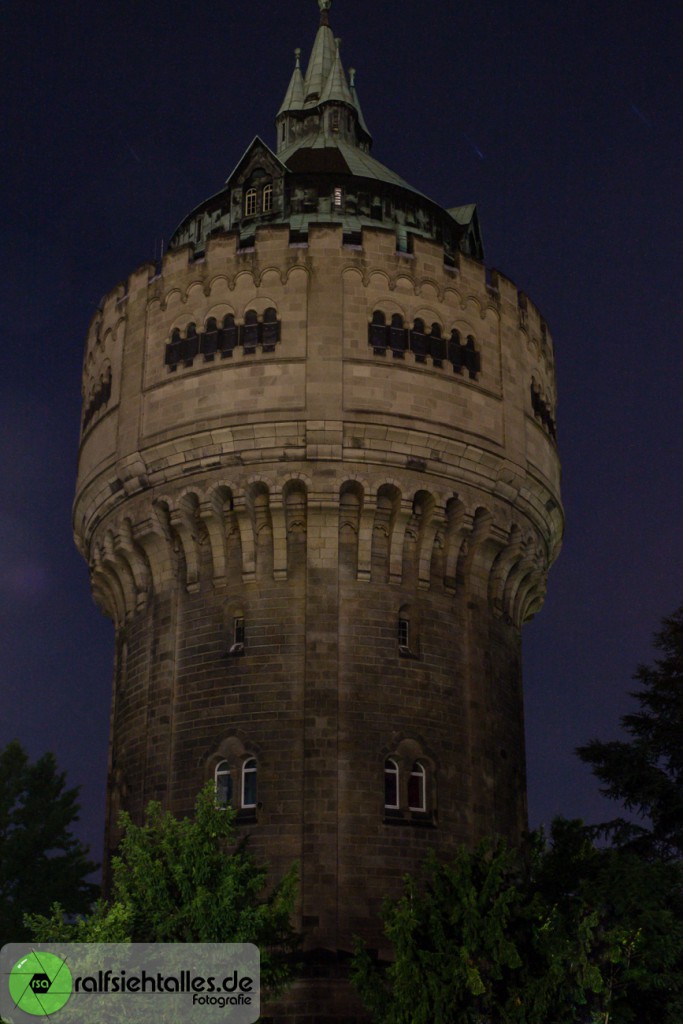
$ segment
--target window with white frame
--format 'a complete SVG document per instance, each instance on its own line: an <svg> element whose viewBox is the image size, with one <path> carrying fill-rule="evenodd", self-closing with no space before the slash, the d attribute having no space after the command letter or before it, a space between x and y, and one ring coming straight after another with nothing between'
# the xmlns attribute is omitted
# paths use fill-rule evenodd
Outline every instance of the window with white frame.
<svg viewBox="0 0 683 1024"><path fill-rule="evenodd" d="M408 806L410 811L426 811L426 771L424 766L420 761L415 761L412 767L408 780Z"/></svg>
<svg viewBox="0 0 683 1024"><path fill-rule="evenodd" d="M221 806L225 807L232 805L232 778L229 763L224 760L219 762L216 766L214 774L216 797L216 802Z"/></svg>
<svg viewBox="0 0 683 1024"><path fill-rule="evenodd" d="M272 183L264 185L262 192L262 212L266 213L272 211L273 199L273 187Z"/></svg>
<svg viewBox="0 0 683 1024"><path fill-rule="evenodd" d="M392 758L385 759L384 774L384 804L385 808L394 809L398 809L399 805L399 770L397 762Z"/></svg>
<svg viewBox="0 0 683 1024"><path fill-rule="evenodd" d="M242 808L256 808L257 804L257 762L255 758L251 757L244 762L242 769L242 783L241 804Z"/></svg>
<svg viewBox="0 0 683 1024"><path fill-rule="evenodd" d="M258 196L257 189L252 187L246 191L244 201L244 214L246 217L253 216L257 213L257 202Z"/></svg>

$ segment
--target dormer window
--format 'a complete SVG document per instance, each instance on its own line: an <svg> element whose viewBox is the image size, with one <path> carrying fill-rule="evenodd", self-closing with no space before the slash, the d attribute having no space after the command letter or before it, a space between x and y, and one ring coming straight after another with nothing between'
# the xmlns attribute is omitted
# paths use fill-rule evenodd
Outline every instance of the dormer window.
<svg viewBox="0 0 683 1024"><path fill-rule="evenodd" d="M244 207L244 213L245 217L255 216L257 212L257 205L258 193L256 188L250 188L245 192Z"/></svg>
<svg viewBox="0 0 683 1024"><path fill-rule="evenodd" d="M262 191L262 212L265 213L272 211L273 199L273 185L271 183L265 185Z"/></svg>
<svg viewBox="0 0 683 1024"><path fill-rule="evenodd" d="M332 132L337 133L340 131L340 112L338 108L333 108L330 113L330 128Z"/></svg>

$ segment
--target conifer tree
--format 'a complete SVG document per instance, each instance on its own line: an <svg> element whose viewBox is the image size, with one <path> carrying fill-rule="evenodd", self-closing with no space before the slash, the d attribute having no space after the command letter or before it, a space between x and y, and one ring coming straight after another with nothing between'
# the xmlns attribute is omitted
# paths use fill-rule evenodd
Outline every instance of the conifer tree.
<svg viewBox="0 0 683 1024"><path fill-rule="evenodd" d="M32 764L19 742L13 741L0 752L0 944L22 941L31 934L24 924L24 914L46 913L53 902L58 901L69 914L82 913L89 909L97 895L98 887L87 880L97 866L88 859L88 850L70 831L79 817L78 788L66 789L65 774L58 772L54 756L48 752Z"/></svg>
<svg viewBox="0 0 683 1024"><path fill-rule="evenodd" d="M654 645L661 655L652 666L640 665L634 677L641 685L632 695L639 704L639 711L622 716L621 723L628 739L608 742L594 740L578 749L579 757L592 767L593 772L603 784L603 794L622 803L627 810L640 818L640 823L619 818L602 827L620 845L626 845L646 856L680 860L683 856L683 606L670 617L665 619L654 638Z"/></svg>

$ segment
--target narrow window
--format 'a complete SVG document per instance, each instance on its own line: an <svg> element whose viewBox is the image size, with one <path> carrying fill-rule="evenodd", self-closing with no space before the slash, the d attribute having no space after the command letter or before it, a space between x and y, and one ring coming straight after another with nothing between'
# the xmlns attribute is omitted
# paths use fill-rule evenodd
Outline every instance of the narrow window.
<svg viewBox="0 0 683 1024"><path fill-rule="evenodd" d="M251 309L246 311L242 331L242 342L245 354L254 354L257 344L259 340L259 327L257 314L255 310Z"/></svg>
<svg viewBox="0 0 683 1024"><path fill-rule="evenodd" d="M257 209L257 190L254 188L250 188L245 192L244 211L244 215L247 217L256 215Z"/></svg>
<svg viewBox="0 0 683 1024"><path fill-rule="evenodd" d="M244 762L242 770L242 799L241 803L243 808L256 808L257 778L257 763L255 758L250 758Z"/></svg>
<svg viewBox="0 0 683 1024"><path fill-rule="evenodd" d="M266 213L272 211L273 199L273 184L266 184L262 191L262 212Z"/></svg>
<svg viewBox="0 0 683 1024"><path fill-rule="evenodd" d="M239 615L234 617L233 622L233 643L235 644L244 645L245 637L245 621L243 616Z"/></svg>
<svg viewBox="0 0 683 1024"><path fill-rule="evenodd" d="M413 765L408 782L408 801L409 809L413 811L426 811L426 772L424 766L417 760Z"/></svg>
<svg viewBox="0 0 683 1024"><path fill-rule="evenodd" d="M233 314L228 314L224 317L221 335L221 358L232 357L233 351L237 343L237 327L236 327Z"/></svg>
<svg viewBox="0 0 683 1024"><path fill-rule="evenodd" d="M343 189L340 187L335 187L333 195L334 199L334 206L341 209L343 201Z"/></svg>
<svg viewBox="0 0 683 1024"><path fill-rule="evenodd" d="M232 802L232 779L229 765L227 761L221 761L216 765L215 774L215 779L216 801L221 806L229 806Z"/></svg>
<svg viewBox="0 0 683 1024"><path fill-rule="evenodd" d="M431 327L431 333L429 339L429 346L434 366L441 367L446 356L446 342L442 335L440 323L433 323Z"/></svg>
<svg viewBox="0 0 683 1024"><path fill-rule="evenodd" d="M398 635L399 651L405 654L410 653L410 623L408 619L404 617L400 617L398 621Z"/></svg>
<svg viewBox="0 0 683 1024"><path fill-rule="evenodd" d="M410 347L415 356L416 362L422 363L426 362L427 346L427 341L424 322L421 318L416 318L413 327L410 332Z"/></svg>
<svg viewBox="0 0 683 1024"><path fill-rule="evenodd" d="M274 307L269 307L264 311L262 329L262 347L264 352L274 351L276 345L280 338L280 324L277 318L277 312Z"/></svg>
<svg viewBox="0 0 683 1024"><path fill-rule="evenodd" d="M403 358L407 345L407 332L403 325L403 317L399 314L392 314L391 325L389 334L390 338L390 344L394 358Z"/></svg>
<svg viewBox="0 0 683 1024"><path fill-rule="evenodd" d="M214 317L207 320L205 332L200 337L200 349L204 355L206 361L213 360L218 346L218 334L217 323Z"/></svg>
<svg viewBox="0 0 683 1024"><path fill-rule="evenodd" d="M368 341L372 345L374 352L383 354L386 351L388 330L386 324L385 314L381 310L376 310L373 314L371 323L368 329Z"/></svg>
<svg viewBox="0 0 683 1024"><path fill-rule="evenodd" d="M390 758L385 760L384 773L384 807L396 810L399 806L399 786L398 788L399 772L397 762Z"/></svg>
<svg viewBox="0 0 683 1024"><path fill-rule="evenodd" d="M334 108L330 113L330 127L332 132L338 133L340 130L340 112L338 108Z"/></svg>

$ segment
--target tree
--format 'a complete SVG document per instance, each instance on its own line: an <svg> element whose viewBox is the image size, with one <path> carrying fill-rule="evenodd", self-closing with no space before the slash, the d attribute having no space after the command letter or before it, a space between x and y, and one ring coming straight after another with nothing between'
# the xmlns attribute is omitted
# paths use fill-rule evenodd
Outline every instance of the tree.
<svg viewBox="0 0 683 1024"><path fill-rule="evenodd" d="M292 955L298 942L289 922L296 895L296 871L294 867L267 896L267 870L254 861L245 841L237 842L233 809L217 806L213 784L209 784L198 796L193 818L177 819L154 802L148 805L145 824L137 827L125 812L120 818L123 834L118 854L112 861L112 899L100 902L92 914L74 923L66 922L60 908L55 906L51 917L35 916L31 921L36 941L119 942L253 942L261 951L261 985L272 996L285 986L292 976Z"/></svg>
<svg viewBox="0 0 683 1024"><path fill-rule="evenodd" d="M553 824L550 845L539 860L536 881L546 901L554 906L566 922L566 928L571 931L587 911L594 913L597 924L593 934L590 957L601 973L602 985L599 991L588 996L588 1005L593 1015L587 1019L614 1024L679 1024L683 1019L683 871L680 863L645 859L629 848L597 848L591 840L591 831L580 822L558 819Z"/></svg>
<svg viewBox="0 0 683 1024"><path fill-rule="evenodd" d="M648 862L629 852L595 849L581 822L555 821L548 844L540 833L531 836L524 852L487 842L471 853L462 848L451 864L440 864L432 854L420 879L406 878L403 898L384 906L385 933L393 946L394 962L379 966L359 945L353 962L354 981L376 1024L679 1024L683 1017L683 901L679 866Z"/></svg>
<svg viewBox="0 0 683 1024"><path fill-rule="evenodd" d="M0 752L0 943L24 941L30 934L23 922L25 913L45 913L53 902L58 901L69 915L89 910L98 892L98 887L86 879L98 866L88 859L88 849L71 832L72 825L78 821L78 788L67 789L64 774L58 772L54 756L48 752L32 764L19 742L13 741Z"/></svg>
<svg viewBox="0 0 683 1024"><path fill-rule="evenodd" d="M375 963L359 945L353 961L353 980L377 1024L554 1024L581 1020L577 1008L585 1007L588 997L604 988L601 973L589 958L598 924L597 915L583 907L571 920L572 929L554 904L546 900L534 881L534 866L541 852L536 838L526 857L500 843L484 842L472 853L461 847L452 864L440 864L434 855L429 856L421 879L406 878L404 896L384 907L385 932L393 947L394 961L383 967Z"/></svg>
<svg viewBox="0 0 683 1024"><path fill-rule="evenodd" d="M593 772L603 784L603 794L622 803L628 811L637 814L644 823L640 824L620 818L603 826L603 831L610 834L619 845L624 844L646 856L666 859L683 857L683 606L669 618L663 620L662 627L654 638L654 645L663 655L651 666L640 665L634 677L641 685L632 695L640 706L640 710L622 717L621 724L630 739L608 742L594 740L578 749L579 757L592 767Z"/></svg>

